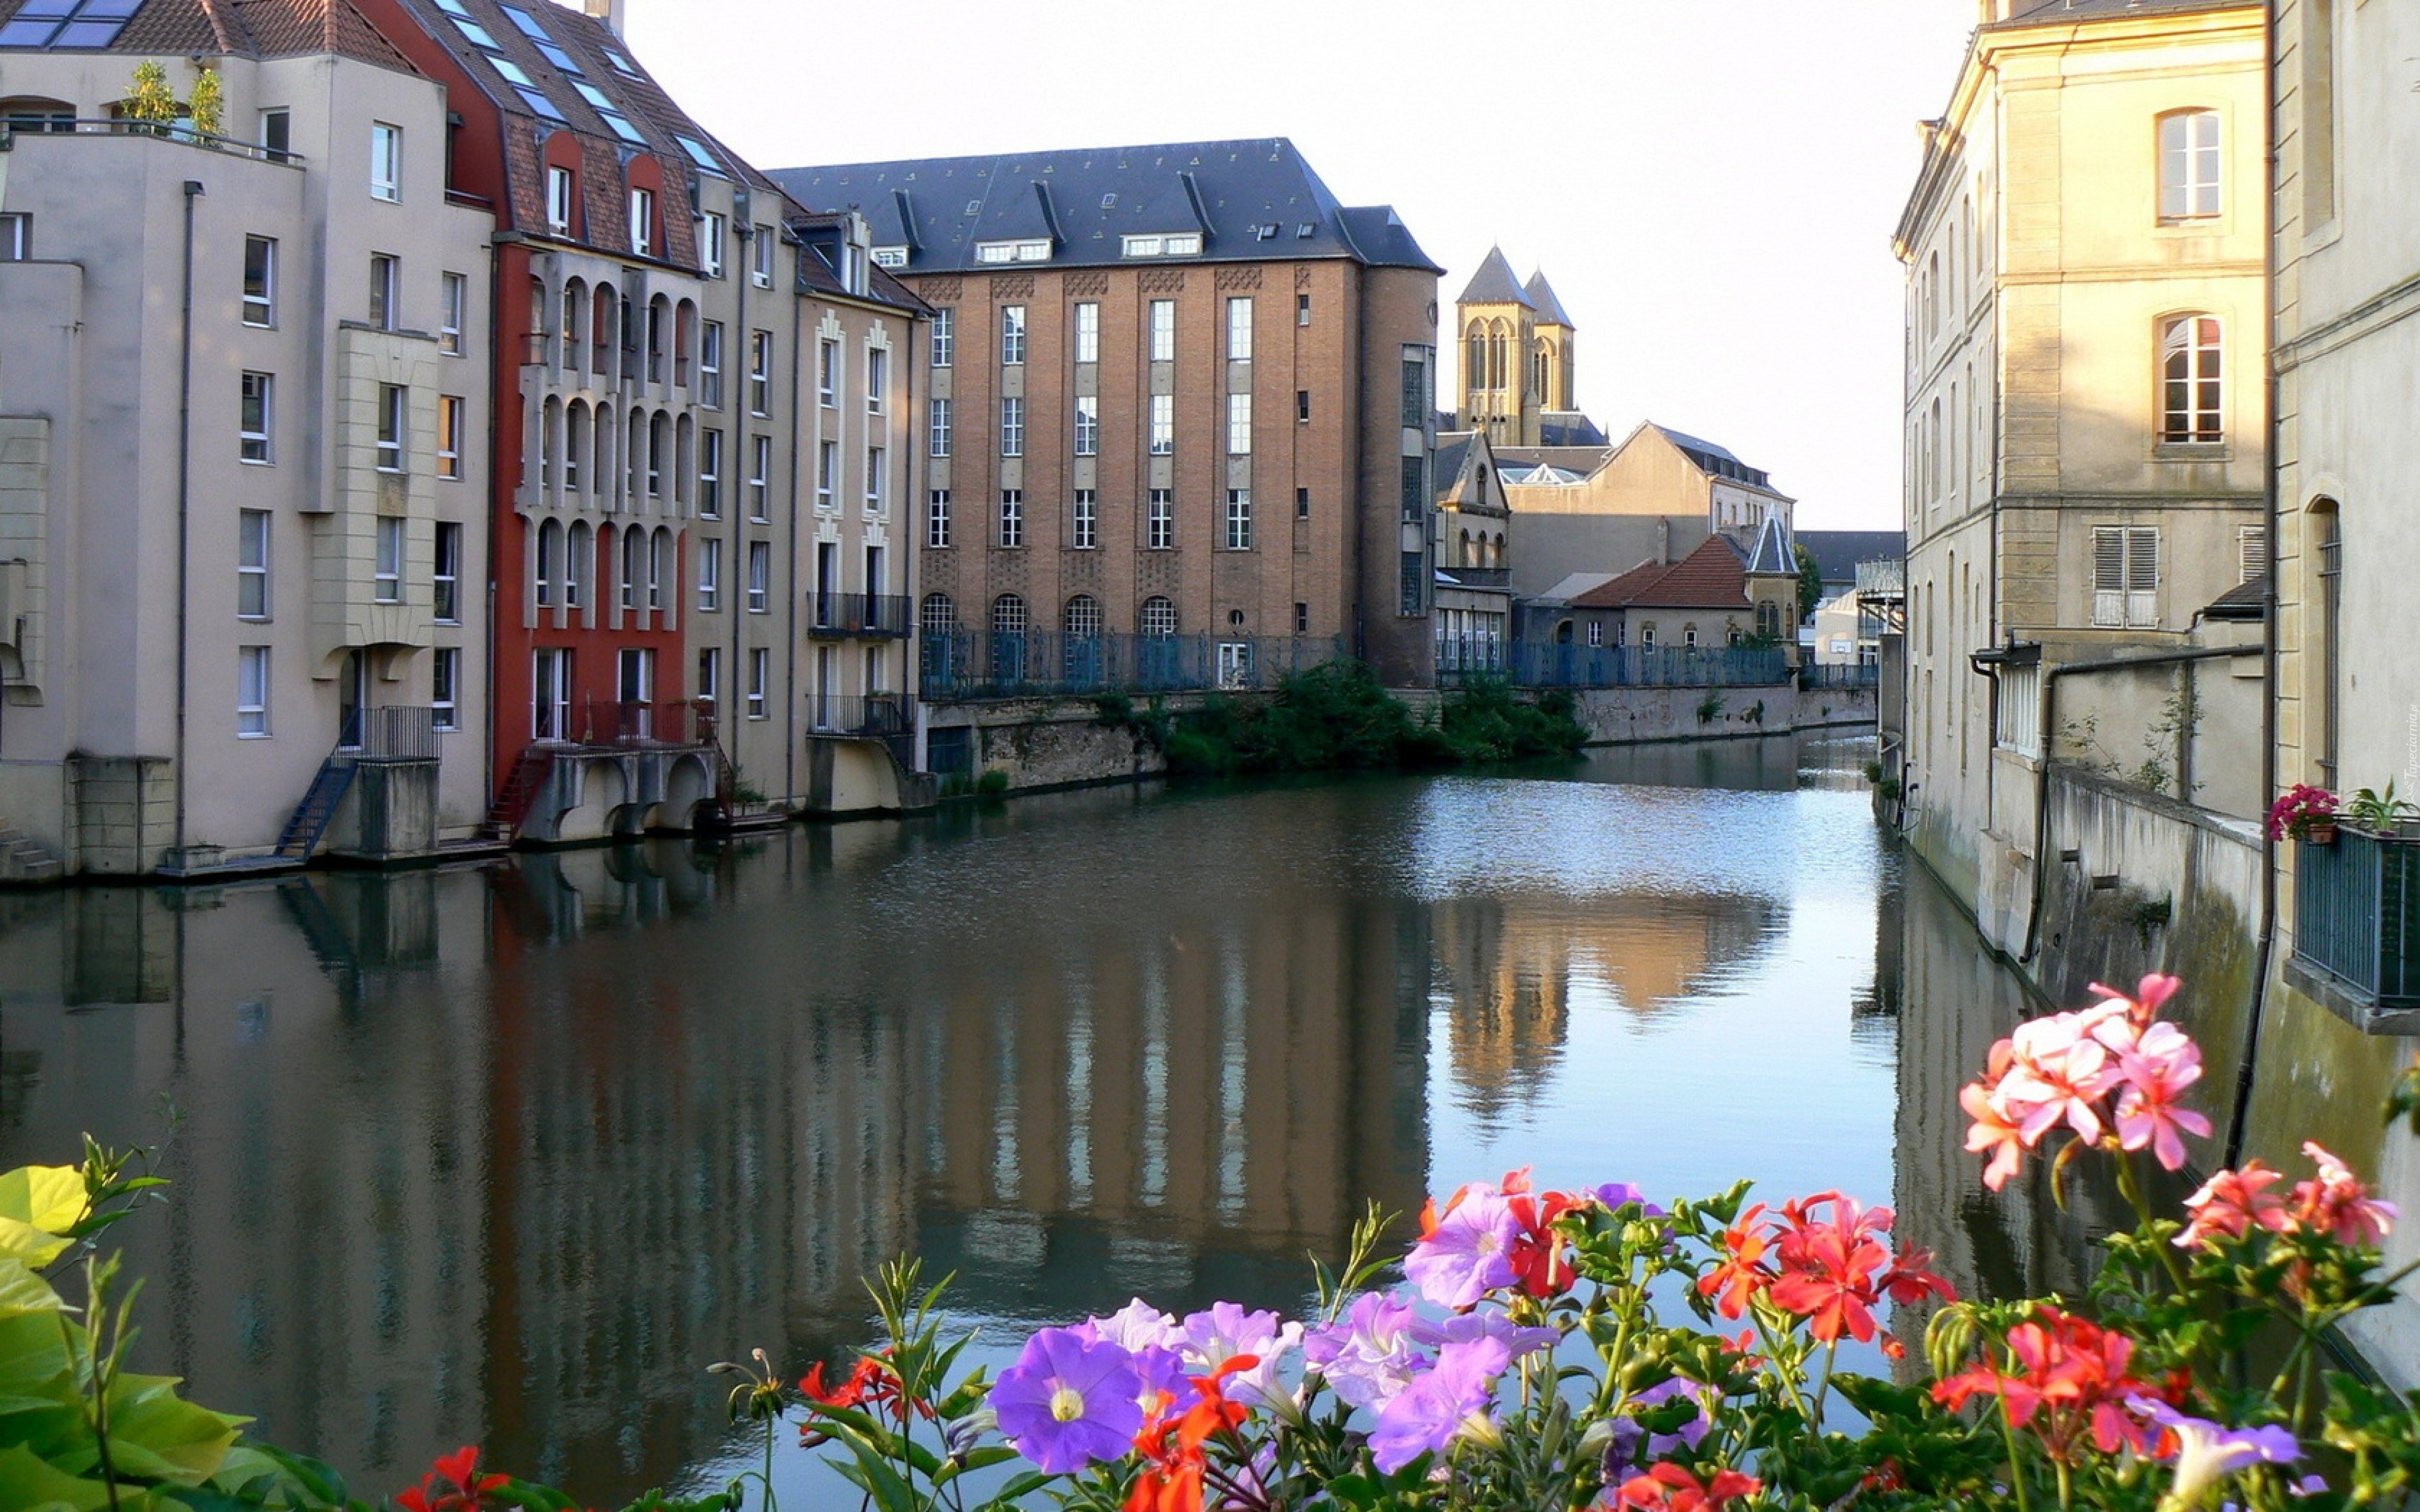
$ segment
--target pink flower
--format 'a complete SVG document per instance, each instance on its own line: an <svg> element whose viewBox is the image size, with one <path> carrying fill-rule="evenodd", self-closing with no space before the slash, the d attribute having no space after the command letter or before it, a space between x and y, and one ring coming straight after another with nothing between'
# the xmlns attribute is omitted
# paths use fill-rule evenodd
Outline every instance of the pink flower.
<svg viewBox="0 0 2420 1512"><path fill-rule="evenodd" d="M2319 1168L2319 1178L2296 1185L2296 1217L2311 1227L2331 1233L2339 1242L2349 1245L2373 1245L2389 1231L2399 1211L2393 1204L2367 1196L2367 1189L2339 1159L2315 1142L2305 1142L2302 1149Z"/></svg>
<svg viewBox="0 0 2420 1512"><path fill-rule="evenodd" d="M2123 1078L2104 1046L2092 1037L2080 1014L2061 1013L2025 1023L2011 1035L2012 1063L1995 1090L2004 1112L2016 1120L2029 1147L2063 1119L2083 1140L2099 1140L2103 1127L2099 1101Z"/></svg>
<svg viewBox="0 0 2420 1512"><path fill-rule="evenodd" d="M2098 982L2090 984L2090 991L2101 995L2102 1008L2122 1008L2137 1025L2148 1025L2156 1018L2159 1010L2181 986L2180 979L2173 976L2152 973L2141 978L2135 992L2130 995Z"/></svg>
<svg viewBox="0 0 2420 1512"><path fill-rule="evenodd" d="M2194 1041L2172 1024L2157 1022L2142 1031L2132 1049L2119 1054L2119 1068L2124 1080L2114 1113L2122 1149L2133 1150L2151 1146L2160 1164L2168 1170L2180 1169L2187 1159L2180 1132L2209 1137L2211 1128L2206 1117L2177 1105L2181 1094L2201 1076L2200 1054Z"/></svg>
<svg viewBox="0 0 2420 1512"><path fill-rule="evenodd" d="M2267 1193L2266 1188L2283 1179L2281 1174L2255 1159L2237 1171L2219 1171L2183 1204L2194 1215L2184 1231L2173 1242L2180 1247L2206 1246L2213 1237L2242 1238L2256 1227L2274 1232L2285 1232L2295 1226L2281 1198Z"/></svg>
<svg viewBox="0 0 2420 1512"><path fill-rule="evenodd" d="M2020 1170L2026 1142L2018 1124L2001 1112L1989 1087L1979 1081L1964 1087L1960 1095L1961 1104L1974 1120L1967 1134L1965 1148L1971 1152L1993 1152L1983 1175L1984 1185L1996 1192Z"/></svg>

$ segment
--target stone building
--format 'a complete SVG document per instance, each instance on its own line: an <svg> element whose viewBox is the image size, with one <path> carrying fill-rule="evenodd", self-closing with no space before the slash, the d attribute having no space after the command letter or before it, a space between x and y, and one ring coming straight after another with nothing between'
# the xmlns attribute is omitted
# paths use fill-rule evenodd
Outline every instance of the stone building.
<svg viewBox="0 0 2420 1512"><path fill-rule="evenodd" d="M2128 654L2187 650L2198 612L2260 569L2263 472L2263 7L2232 0L1987 0L1944 116L1925 125L1924 162L1894 237L1906 274L1905 485L1907 655L1905 735L1884 758L1903 779L1913 843L2003 949L2023 952L2034 913L2037 777L2054 741L2086 735L2132 764L2137 743L2155 733L2173 678L2062 679L2056 728L2043 729L2048 670Z"/></svg>
<svg viewBox="0 0 2420 1512"><path fill-rule="evenodd" d="M995 686L1120 680L1086 660L1138 646L1146 657L1200 647L1224 684L1258 681L1276 659L1320 659L1339 649L1361 656L1394 686L1432 682L1430 514L1437 270L1389 208L1342 207L1287 140L1261 139L786 169L772 177L811 211L861 214L872 226L875 259L935 309L925 350L920 626L930 642L952 650L946 677Z"/></svg>
<svg viewBox="0 0 2420 1512"><path fill-rule="evenodd" d="M1501 672L1507 670L1512 609L1509 560L1510 513L1499 471L1484 431L1440 433L1435 453L1435 558L1437 563L1435 616L1439 672Z"/></svg>
<svg viewBox="0 0 2420 1512"><path fill-rule="evenodd" d="M1460 364L1456 429L1483 431L1497 446L1603 446L1606 439L1578 409L1575 396L1575 326L1540 270L1525 284L1516 281L1499 247L1494 247L1457 301L1455 323Z"/></svg>
<svg viewBox="0 0 2420 1512"><path fill-rule="evenodd" d="M69 872L124 875L307 854L317 841L375 855L423 853L476 823L487 803L486 530L491 215L447 191L448 98L346 0L268 0L240 8L180 0L82 11L0 0L0 827L15 827ZM158 64L178 120L136 119L134 69Z"/></svg>
<svg viewBox="0 0 2420 1512"><path fill-rule="evenodd" d="M1796 501L1773 488L1769 475L1718 444L1646 421L1616 446L1498 447L1509 503L1522 523L1520 548L1512 561L1514 591L1527 597L1544 594L1575 572L1620 572L1646 559L1668 564L1680 561L1712 533L1725 533L1747 548L1770 519L1791 528Z"/></svg>

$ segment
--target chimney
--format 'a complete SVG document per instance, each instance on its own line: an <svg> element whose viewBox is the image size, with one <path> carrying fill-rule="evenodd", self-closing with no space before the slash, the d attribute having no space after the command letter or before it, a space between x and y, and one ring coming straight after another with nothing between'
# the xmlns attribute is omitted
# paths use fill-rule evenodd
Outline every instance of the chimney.
<svg viewBox="0 0 2420 1512"><path fill-rule="evenodd" d="M603 21L617 37L625 35L625 0L581 0L582 8L586 15Z"/></svg>

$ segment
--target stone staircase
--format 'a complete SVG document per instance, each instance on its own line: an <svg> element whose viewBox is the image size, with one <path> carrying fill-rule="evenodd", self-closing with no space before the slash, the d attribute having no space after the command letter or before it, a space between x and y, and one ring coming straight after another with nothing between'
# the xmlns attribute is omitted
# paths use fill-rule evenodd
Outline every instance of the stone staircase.
<svg viewBox="0 0 2420 1512"><path fill-rule="evenodd" d="M0 818L0 886L42 884L60 881L64 873L63 863L44 848L11 826L5 818Z"/></svg>

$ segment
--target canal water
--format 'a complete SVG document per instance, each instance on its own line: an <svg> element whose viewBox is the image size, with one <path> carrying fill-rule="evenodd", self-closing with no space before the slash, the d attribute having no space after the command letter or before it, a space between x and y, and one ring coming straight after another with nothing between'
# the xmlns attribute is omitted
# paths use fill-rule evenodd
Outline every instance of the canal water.
<svg viewBox="0 0 2420 1512"><path fill-rule="evenodd" d="M262 1435L331 1460L370 1496L409 1485L435 1452L480 1442L499 1466L566 1483L586 1504L718 1481L739 1453L706 1365L762 1347L792 1371L869 1336L861 1274L902 1251L958 1275L954 1307L1005 1346L1032 1324L1110 1310L1137 1293L1179 1312L1222 1298L1298 1308L1311 1251L1334 1257L1366 1204L1412 1212L1426 1193L1530 1164L1545 1184L1632 1180L1657 1194L1708 1194L1749 1175L1774 1198L1834 1187L1902 1207L1904 1229L1965 1273L2012 1285L2043 1278L2041 1219L1982 1203L1954 1092L2024 1000L1947 902L1875 826L1862 774L1869 741L1787 738L1611 751L1527 773L1073 793L909 820L786 830L716 848L673 843L524 856L493 867L393 874L325 873L215 890L91 889L0 897L0 1166L74 1159L79 1134L159 1147L172 1199L118 1228L146 1291L138 1365L185 1376L198 1400L256 1415Z"/></svg>

